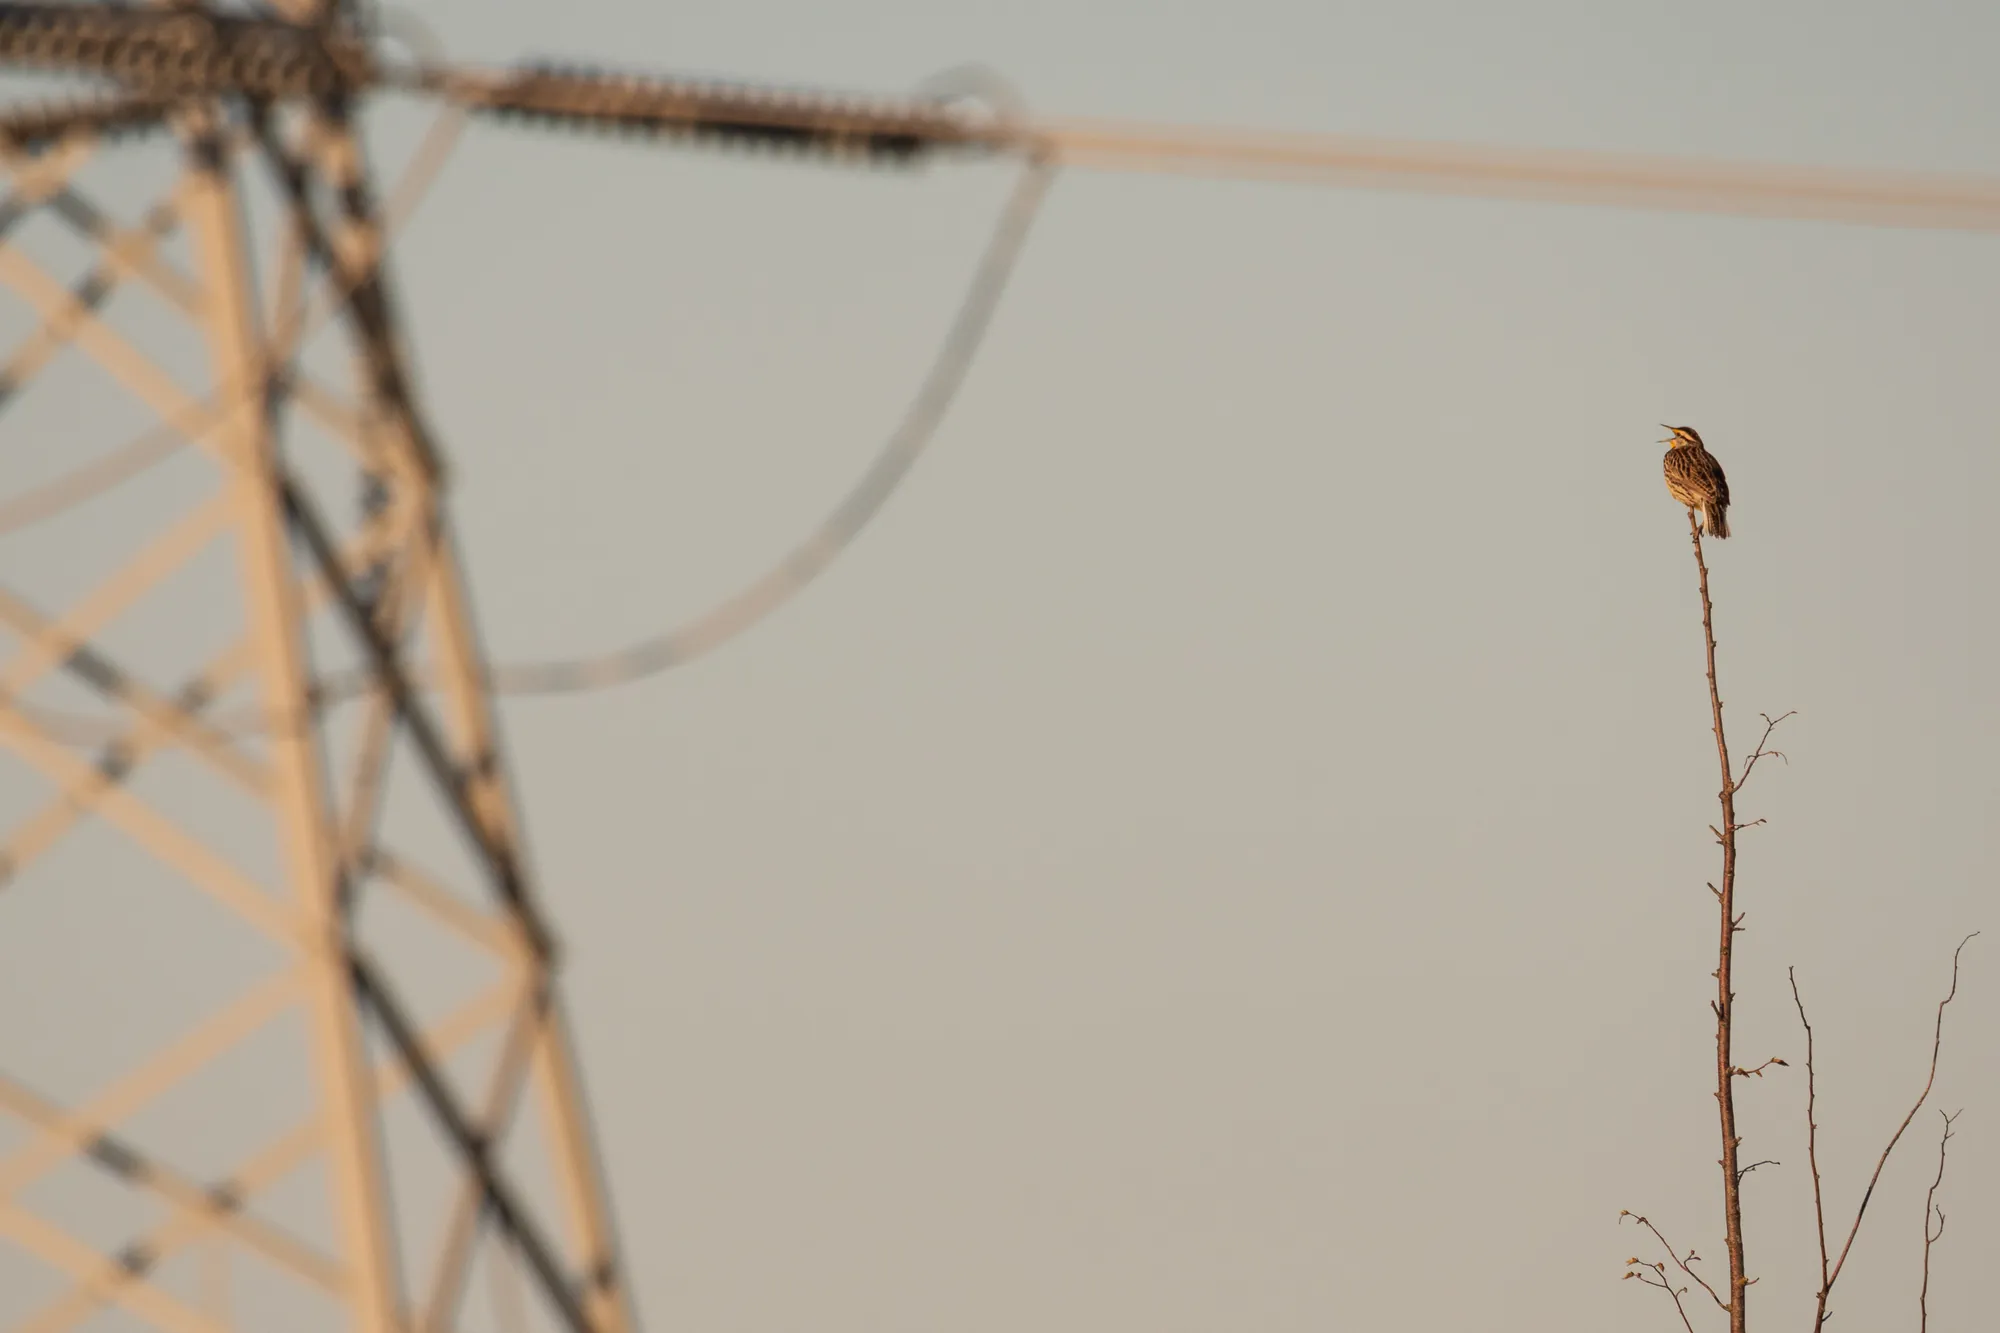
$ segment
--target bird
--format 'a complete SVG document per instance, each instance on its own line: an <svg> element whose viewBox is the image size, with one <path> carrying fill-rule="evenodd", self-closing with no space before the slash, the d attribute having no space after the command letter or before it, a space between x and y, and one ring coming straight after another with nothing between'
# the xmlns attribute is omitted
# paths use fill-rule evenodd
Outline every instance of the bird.
<svg viewBox="0 0 2000 1333"><path fill-rule="evenodd" d="M1663 460L1664 477L1669 494L1692 511L1700 511L1703 532L1716 539L1728 539L1727 511L1730 501L1728 484L1720 462L1707 451L1698 433L1691 427L1662 425L1673 433L1660 443L1671 444Z"/></svg>

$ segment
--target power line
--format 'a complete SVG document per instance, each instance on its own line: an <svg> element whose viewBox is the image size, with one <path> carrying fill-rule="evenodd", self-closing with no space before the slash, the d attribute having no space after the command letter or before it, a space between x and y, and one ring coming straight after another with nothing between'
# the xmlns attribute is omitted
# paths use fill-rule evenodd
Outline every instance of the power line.
<svg viewBox="0 0 2000 1333"><path fill-rule="evenodd" d="M1055 175L1055 163L1033 156L1023 167L1003 207L972 278L929 369L896 427L863 473L824 519L765 572L699 616L649 637L604 654L496 666L489 674L490 687L500 695L527 696L595 691L638 681L683 665L730 642L790 602L846 551L881 511L928 448L982 346ZM51 736L71 743L91 745L115 741L123 730L99 718L13 701L9 703ZM375 673L359 669L323 678L314 694L322 708L359 698L375 687ZM214 716L212 725L240 735L267 729L270 720L258 709ZM421 686L429 673L414 669L412 683ZM119 452L125 454L152 442L143 438Z"/></svg>
<svg viewBox="0 0 2000 1333"><path fill-rule="evenodd" d="M1021 255L1023 244L1052 182L1055 168L1043 159L1032 159L1020 174L959 309L929 371L897 427L857 482L818 526L765 573L700 616L657 635L603 655L499 666L492 672L492 686L503 695L539 695L601 689L636 681L684 664L729 642L796 596L856 540L906 478L931 441L974 360Z"/></svg>
<svg viewBox="0 0 2000 1333"><path fill-rule="evenodd" d="M50 141L71 129L134 131L188 100L226 90L258 97L345 96L377 88L442 98L458 111L574 128L908 165L939 152L1021 156L1028 163L944 345L902 421L866 472L822 523L765 574L696 619L610 653L495 667L486 684L501 694L534 695L608 688L665 671L727 643L794 597L858 538L926 448L977 350L1055 168L1066 165L1088 169L1306 181L1322 184L1977 231L2000 231L2000 179L1936 174L1821 169L1574 151L1522 150L1312 134L1263 133L1111 122L1034 122L1010 92L963 70L915 98L895 100L538 64L503 71L449 65L430 34L417 27L408 64L384 61L349 34L266 18L74 5L0 5L0 60L102 75L120 86L123 96L0 116L0 134L18 143ZM187 440L154 433L0 508L0 535L87 500L163 459ZM357 671L321 681L316 700L321 707L369 693L372 677ZM56 731L105 738L96 719L28 709ZM223 719L232 729L256 730L264 719L242 715Z"/></svg>
<svg viewBox="0 0 2000 1333"><path fill-rule="evenodd" d="M1539 149L1373 138L1338 134L1265 132L1111 121L1053 121L1023 128L1066 166L1103 171L1176 174L1209 179L1281 180L1348 188L1529 199L1542 201L1988 233L2000 230L2000 178L1984 175L1829 168L1642 154Z"/></svg>
<svg viewBox="0 0 2000 1333"><path fill-rule="evenodd" d="M946 97L892 99L543 64L501 70L447 64L419 48L410 62L384 61L349 27L300 24L269 16L76 3L0 5L0 62L99 77L118 85L125 99L77 109L76 122L129 128L179 103L223 93L265 100L400 91L441 98L481 114L576 128L907 165L943 153L1053 157L1058 164L1117 171L1169 171L1202 176L1303 180L1364 188L1408 189L1977 231L2000 230L2000 181L1984 176L1842 170L1577 151L1525 150L1315 134L1254 132L1097 121L1036 123L1020 116L972 114ZM45 111L24 121L42 139L61 133L63 115Z"/></svg>

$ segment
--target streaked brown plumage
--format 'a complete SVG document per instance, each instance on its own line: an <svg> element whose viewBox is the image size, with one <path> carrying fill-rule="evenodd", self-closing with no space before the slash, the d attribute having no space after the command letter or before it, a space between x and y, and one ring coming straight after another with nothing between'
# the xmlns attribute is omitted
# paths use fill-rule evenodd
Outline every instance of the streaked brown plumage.
<svg viewBox="0 0 2000 1333"><path fill-rule="evenodd" d="M1667 490L1675 500L1701 514L1703 531L1714 539L1726 539L1729 535L1726 512L1730 502L1728 484L1719 461L1706 450L1700 437L1692 428L1668 426L1673 435L1661 442L1672 445L1662 461Z"/></svg>

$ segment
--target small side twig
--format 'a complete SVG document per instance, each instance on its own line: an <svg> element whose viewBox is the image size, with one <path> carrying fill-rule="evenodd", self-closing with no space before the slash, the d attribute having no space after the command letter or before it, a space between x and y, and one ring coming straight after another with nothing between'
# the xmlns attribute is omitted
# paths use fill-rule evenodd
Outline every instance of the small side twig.
<svg viewBox="0 0 2000 1333"><path fill-rule="evenodd" d="M1671 1298L1687 1332L1694 1333L1693 1326L1681 1298L1687 1291L1686 1287L1676 1288L1665 1276L1665 1265L1657 1262L1648 1266L1636 1258L1629 1259L1627 1271L1623 1275L1625 1279L1638 1279L1645 1285L1652 1286L1667 1292Z"/></svg>
<svg viewBox="0 0 2000 1333"><path fill-rule="evenodd" d="M1935 1197L1944 1177L1947 1145L1953 1134L1953 1124L1962 1112L1940 1113L1944 1122L1940 1140L1937 1172L1927 1193L1924 1221L1924 1241L1920 1295L1920 1320L1919 1333L1927 1333L1927 1303L1932 1246L1944 1235L1945 1213L1935 1203Z"/></svg>
<svg viewBox="0 0 2000 1333"><path fill-rule="evenodd" d="M1788 968L1788 977L1806 1039L1805 1061L1808 1084L1806 1115L1808 1128L1808 1158L1812 1181L1816 1231L1820 1255L1820 1309L1815 1325L1815 1333L1825 1321L1825 1294L1830 1288L1828 1247L1823 1202L1823 1185L1816 1154L1816 1076L1814 1060L1814 1033L1806 1014L1797 984L1795 968Z"/></svg>
<svg viewBox="0 0 2000 1333"><path fill-rule="evenodd" d="M1729 1306L1716 1291L1691 1265L1700 1261L1700 1256L1690 1248L1684 1258L1649 1219L1644 1216L1621 1209L1620 1220L1629 1217L1652 1233L1682 1273L1701 1286L1720 1309L1727 1310ZM1632 1265L1646 1266L1635 1257L1628 1260L1628 1268ZM1627 1276L1637 1276L1636 1271L1628 1272Z"/></svg>
<svg viewBox="0 0 2000 1333"><path fill-rule="evenodd" d="M1788 756L1783 752L1768 747L1768 742L1775 729L1786 720L1795 715L1797 710L1792 710L1773 718L1770 714L1760 713L1765 725L1762 736L1745 761L1740 774L1735 783L1736 788L1739 792L1760 759L1768 757L1776 757L1789 764Z"/></svg>
<svg viewBox="0 0 2000 1333"><path fill-rule="evenodd" d="M1828 1317L1826 1306L1831 1291L1847 1260L1861 1223L1887 1161L1917 1113L1926 1102L1934 1085L1941 1047L1944 1011L1955 997L1959 978L1959 962L1963 947L1980 932L1974 932L1962 940L1954 951L1951 984L1947 994L1938 1004L1934 1028L1933 1049L1926 1082L1918 1098L1885 1147L1870 1178L1845 1241L1830 1270L1824 1269L1824 1244L1822 1240L1823 1278L1818 1297L1818 1310L1815 1328L1822 1326ZM1811 1066L1809 1057L1809 1146L1811 1142ZM1808 1025L1808 1049L1810 1053L1810 1029ZM1817 1170L1815 1165L1816 1193L1817 1198ZM1800 1009L1803 1022L1804 1013L1802 1003Z"/></svg>

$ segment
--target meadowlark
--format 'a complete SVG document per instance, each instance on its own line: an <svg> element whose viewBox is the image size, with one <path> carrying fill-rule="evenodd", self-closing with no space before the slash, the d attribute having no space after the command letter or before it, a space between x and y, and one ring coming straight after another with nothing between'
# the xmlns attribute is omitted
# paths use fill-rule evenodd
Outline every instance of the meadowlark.
<svg viewBox="0 0 2000 1333"><path fill-rule="evenodd" d="M1728 483L1719 461L1706 450L1698 433L1693 428L1668 426L1672 436L1659 442L1671 444L1662 462L1667 489L1674 500L1701 514L1703 532L1716 539L1725 539L1729 536L1727 509L1730 502Z"/></svg>

